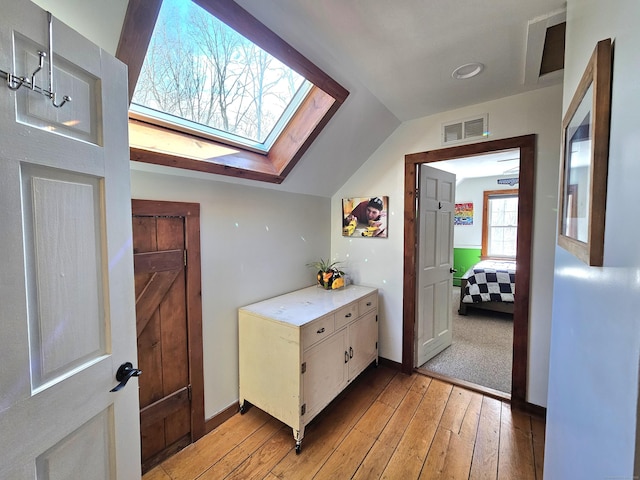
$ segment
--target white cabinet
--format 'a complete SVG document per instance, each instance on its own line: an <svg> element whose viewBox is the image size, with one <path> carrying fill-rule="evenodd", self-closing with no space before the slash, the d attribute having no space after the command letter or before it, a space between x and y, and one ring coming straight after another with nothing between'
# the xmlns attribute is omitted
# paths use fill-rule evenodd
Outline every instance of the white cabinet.
<svg viewBox="0 0 640 480"><path fill-rule="evenodd" d="M344 328L323 341L304 351L303 360L303 375L302 373L304 417L312 418L335 397L336 393L341 391L348 384L347 352L349 347L348 343L347 329Z"/></svg>
<svg viewBox="0 0 640 480"><path fill-rule="evenodd" d="M358 375L369 365L378 360L377 351L378 333L377 312L378 298L376 289L353 284L338 290L327 290L314 286L239 308L239 398L242 414L247 410L246 403L253 404L291 427L296 441L296 453L300 452L305 426Z"/></svg>
<svg viewBox="0 0 640 480"><path fill-rule="evenodd" d="M349 327L349 340L350 338L349 352L350 358L348 362L349 372L349 377L352 378L363 370L371 363L371 359L377 357L377 316L376 312L369 312L354 322Z"/></svg>

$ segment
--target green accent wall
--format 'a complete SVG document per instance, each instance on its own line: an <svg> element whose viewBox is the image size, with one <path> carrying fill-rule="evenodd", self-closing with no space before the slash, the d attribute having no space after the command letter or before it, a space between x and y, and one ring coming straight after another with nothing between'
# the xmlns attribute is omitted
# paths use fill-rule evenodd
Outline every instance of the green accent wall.
<svg viewBox="0 0 640 480"><path fill-rule="evenodd" d="M454 248L454 268L456 271L453 275L453 286L460 286L460 279L468 269L480 261L481 253L481 248Z"/></svg>

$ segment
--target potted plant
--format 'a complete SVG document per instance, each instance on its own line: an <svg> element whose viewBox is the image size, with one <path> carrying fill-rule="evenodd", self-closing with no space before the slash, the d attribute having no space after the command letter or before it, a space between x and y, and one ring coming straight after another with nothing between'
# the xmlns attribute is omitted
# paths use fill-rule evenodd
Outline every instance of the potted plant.
<svg viewBox="0 0 640 480"><path fill-rule="evenodd" d="M337 289L344 286L344 272L338 269L337 265L341 263L337 261L330 263L330 259L325 260L321 258L320 261L308 263L307 266L317 269L317 281L319 285L328 290L331 289Z"/></svg>

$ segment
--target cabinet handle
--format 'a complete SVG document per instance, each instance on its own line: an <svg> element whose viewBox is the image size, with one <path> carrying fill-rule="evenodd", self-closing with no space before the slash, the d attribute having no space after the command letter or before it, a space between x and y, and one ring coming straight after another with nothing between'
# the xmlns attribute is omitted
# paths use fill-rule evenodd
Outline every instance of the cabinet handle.
<svg viewBox="0 0 640 480"><path fill-rule="evenodd" d="M345 352L345 362L344 362L345 364L348 363L349 359L349 354L346 350Z"/></svg>
<svg viewBox="0 0 640 480"><path fill-rule="evenodd" d="M352 315L352 313L349 313L345 315L345 318L350 318Z"/></svg>
<svg viewBox="0 0 640 480"><path fill-rule="evenodd" d="M325 328L323 327L317 330L318 335L319 334L320 334L325 332Z"/></svg>
<svg viewBox="0 0 640 480"><path fill-rule="evenodd" d="M367 301L366 306L371 306L372 304L372 302L368 302Z"/></svg>
<svg viewBox="0 0 640 480"><path fill-rule="evenodd" d="M349 347L349 358L353 358L353 348L351 347Z"/></svg>

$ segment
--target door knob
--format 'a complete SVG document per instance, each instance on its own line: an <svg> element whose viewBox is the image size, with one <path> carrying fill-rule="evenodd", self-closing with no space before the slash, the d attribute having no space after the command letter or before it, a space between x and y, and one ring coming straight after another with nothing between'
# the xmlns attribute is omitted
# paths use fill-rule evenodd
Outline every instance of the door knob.
<svg viewBox="0 0 640 480"><path fill-rule="evenodd" d="M109 392L116 392L122 389L133 376L137 377L141 375L142 371L138 369L134 368L131 362L124 362L118 369L116 373L116 380L120 383Z"/></svg>
<svg viewBox="0 0 640 480"><path fill-rule="evenodd" d="M450 268L450 273L456 273L457 271L456 269L452 268Z"/></svg>

